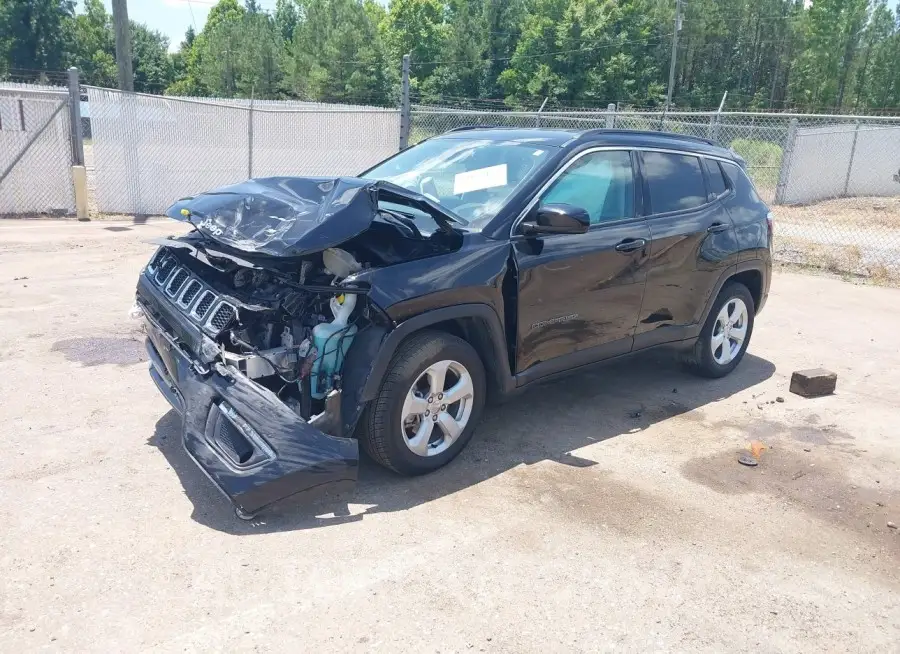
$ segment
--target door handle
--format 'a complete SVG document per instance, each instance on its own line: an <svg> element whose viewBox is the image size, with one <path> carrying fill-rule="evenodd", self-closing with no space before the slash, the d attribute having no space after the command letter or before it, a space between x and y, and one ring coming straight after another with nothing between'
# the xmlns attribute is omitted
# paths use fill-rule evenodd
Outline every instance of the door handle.
<svg viewBox="0 0 900 654"><path fill-rule="evenodd" d="M647 240L642 238L637 238L635 239L626 239L616 245L615 250L619 252L626 253L632 252L643 248L647 245Z"/></svg>
<svg viewBox="0 0 900 654"><path fill-rule="evenodd" d="M723 223L714 223L707 228L707 233L718 233L723 232L729 229L731 227L727 224Z"/></svg>

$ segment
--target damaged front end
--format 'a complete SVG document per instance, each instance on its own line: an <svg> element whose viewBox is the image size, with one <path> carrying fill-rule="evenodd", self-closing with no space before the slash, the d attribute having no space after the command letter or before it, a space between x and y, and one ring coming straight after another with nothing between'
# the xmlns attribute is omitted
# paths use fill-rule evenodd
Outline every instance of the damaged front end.
<svg viewBox="0 0 900 654"><path fill-rule="evenodd" d="M297 178L254 180L175 203L168 214L193 224L196 230L182 237L165 239L139 277L136 300L145 320L151 377L171 405L183 416L183 446L199 467L234 504L239 516L249 516L280 499L322 486L352 484L357 478L358 444L352 436L363 407L359 398L382 339L394 327L386 314L369 300L367 283L356 280L368 270L452 250L460 241L451 224L455 219L431 208L427 199L374 182L354 179L324 180Z"/></svg>

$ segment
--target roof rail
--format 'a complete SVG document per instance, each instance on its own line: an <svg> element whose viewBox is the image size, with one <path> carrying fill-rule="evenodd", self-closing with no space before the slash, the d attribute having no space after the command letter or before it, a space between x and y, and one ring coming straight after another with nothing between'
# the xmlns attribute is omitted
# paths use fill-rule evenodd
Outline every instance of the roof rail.
<svg viewBox="0 0 900 654"><path fill-rule="evenodd" d="M697 142L713 146L722 147L717 143L710 139L690 135L671 132L647 130L635 130L608 128L595 128L583 132L582 136L612 134L656 136L657 137L668 138L675 140L685 140Z"/></svg>
<svg viewBox="0 0 900 654"><path fill-rule="evenodd" d="M499 128L502 126L490 125L463 125L446 130L444 133L448 133L453 132L470 130L479 129L488 129Z"/></svg>

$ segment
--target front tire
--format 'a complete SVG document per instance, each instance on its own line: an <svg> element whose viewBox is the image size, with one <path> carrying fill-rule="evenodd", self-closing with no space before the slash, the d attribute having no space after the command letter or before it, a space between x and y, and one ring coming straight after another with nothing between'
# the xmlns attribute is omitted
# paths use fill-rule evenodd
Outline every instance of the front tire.
<svg viewBox="0 0 900 654"><path fill-rule="evenodd" d="M471 438L484 406L486 387L484 367L477 353L468 343L450 334L434 331L425 331L411 337L399 347L392 360L381 386L378 396L368 408L360 441L369 456L378 463L403 475L412 476L430 472L446 464L459 454Z"/></svg>
<svg viewBox="0 0 900 654"><path fill-rule="evenodd" d="M710 378L720 378L730 373L739 364L745 353L752 335L755 313L755 304L752 296L747 287L738 282L728 282L718 295L696 343L686 360L689 369L698 375Z"/></svg>

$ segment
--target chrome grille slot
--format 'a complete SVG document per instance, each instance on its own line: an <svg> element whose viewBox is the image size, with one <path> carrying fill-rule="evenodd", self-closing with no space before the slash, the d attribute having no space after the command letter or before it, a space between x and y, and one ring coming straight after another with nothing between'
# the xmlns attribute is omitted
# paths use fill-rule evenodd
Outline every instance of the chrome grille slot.
<svg viewBox="0 0 900 654"><path fill-rule="evenodd" d="M189 276L189 274L186 269L180 268L173 275L166 288L166 292L171 297L175 297Z"/></svg>
<svg viewBox="0 0 900 654"><path fill-rule="evenodd" d="M160 264L155 275L156 282L161 285L164 284L171 273L176 266L176 259L172 256L167 256Z"/></svg>
<svg viewBox="0 0 900 654"><path fill-rule="evenodd" d="M214 294L210 291L206 290L201 293L197 304L191 312L191 316L201 321L206 315L216 298Z"/></svg>
<svg viewBox="0 0 900 654"><path fill-rule="evenodd" d="M207 325L220 332L231 320L234 316L236 312L235 308L230 304L223 302L218 307L209 320Z"/></svg>
<svg viewBox="0 0 900 654"><path fill-rule="evenodd" d="M161 262L166 254L165 248L159 248L156 252L147 266L148 271L152 276L155 272L157 267Z"/></svg>
<svg viewBox="0 0 900 654"><path fill-rule="evenodd" d="M237 309L233 304L220 300L220 296L199 279L189 268L179 265L179 259L166 248L161 248L153 257L146 268L146 274L173 302L181 310L194 322L198 324L207 332L220 332L237 314Z"/></svg>
<svg viewBox="0 0 900 654"><path fill-rule="evenodd" d="M190 280L187 284L178 301L179 305L186 308L190 306L192 302L196 297L198 293L202 288L202 285L197 280Z"/></svg>

